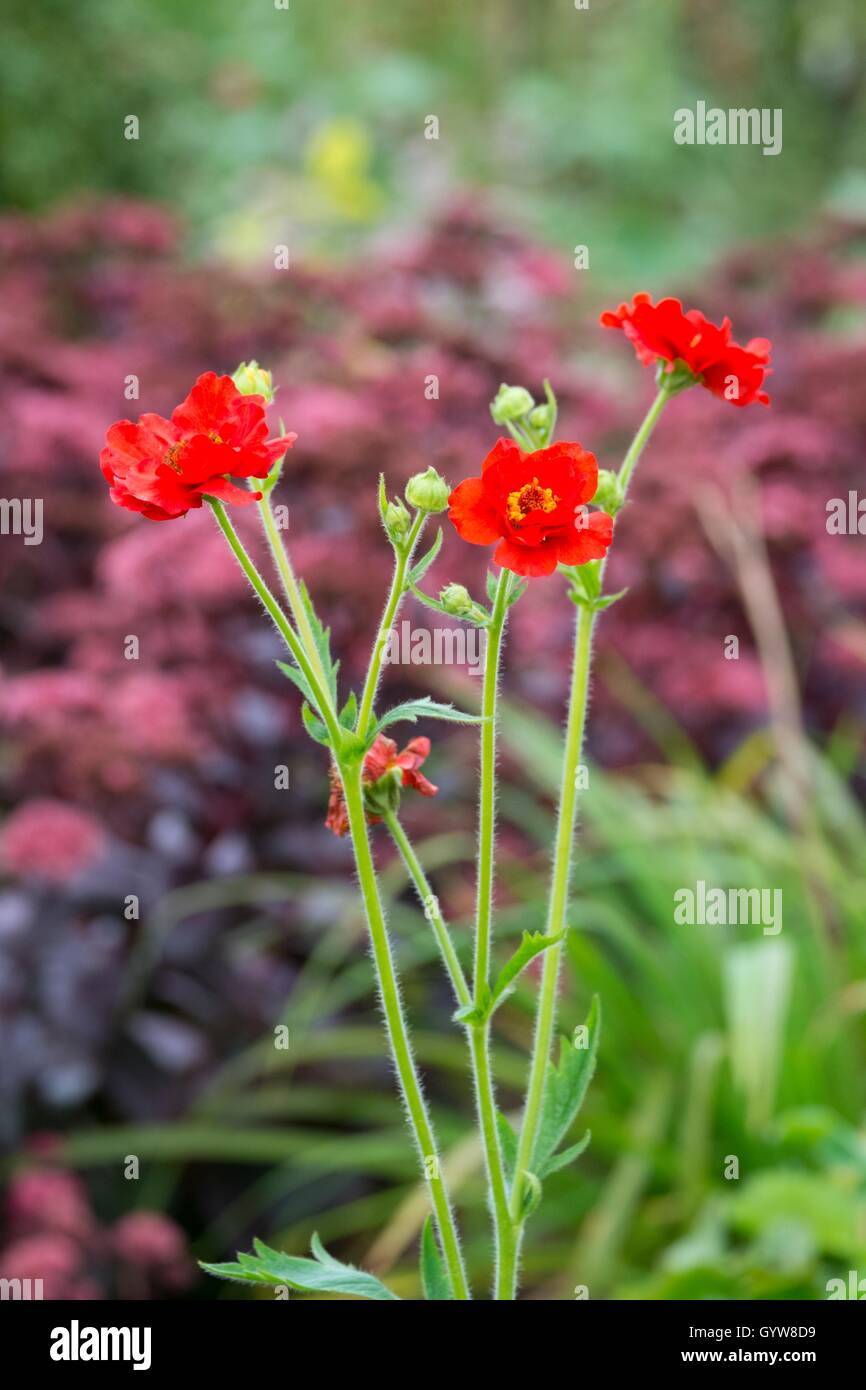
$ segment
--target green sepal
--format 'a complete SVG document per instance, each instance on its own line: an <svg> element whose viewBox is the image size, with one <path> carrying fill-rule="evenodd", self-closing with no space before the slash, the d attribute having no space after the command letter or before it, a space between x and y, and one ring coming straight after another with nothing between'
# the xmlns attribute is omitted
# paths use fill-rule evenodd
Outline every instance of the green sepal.
<svg viewBox="0 0 866 1390"><path fill-rule="evenodd" d="M238 1253L237 1263L211 1264L201 1262L201 1269L217 1277L259 1286L286 1286L301 1292L324 1292L349 1294L375 1301L399 1301L399 1297L370 1273L342 1263L329 1255L315 1233L310 1241L314 1259L295 1257L272 1249L259 1240L254 1240L255 1255Z"/></svg>
<svg viewBox="0 0 866 1390"><path fill-rule="evenodd" d="M338 721L343 728L353 731L357 715L358 702L355 692L350 692L349 697L340 711L338 717Z"/></svg>
<svg viewBox="0 0 866 1390"><path fill-rule="evenodd" d="M426 1301L452 1301L451 1288L445 1267L437 1245L430 1216L427 1215L422 1232L420 1252L420 1271L422 1287Z"/></svg>

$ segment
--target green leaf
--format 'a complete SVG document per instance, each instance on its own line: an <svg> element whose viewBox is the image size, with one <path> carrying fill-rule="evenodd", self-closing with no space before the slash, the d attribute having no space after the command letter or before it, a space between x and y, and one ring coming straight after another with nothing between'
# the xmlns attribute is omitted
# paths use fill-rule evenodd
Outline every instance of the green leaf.
<svg viewBox="0 0 866 1390"><path fill-rule="evenodd" d="M357 714L358 701L354 692L351 692L346 702L339 713L338 719L341 726L349 730L353 730Z"/></svg>
<svg viewBox="0 0 866 1390"><path fill-rule="evenodd" d="M294 1257L272 1249L259 1240L254 1240L255 1255L238 1253L238 1264L201 1264L203 1270L217 1277L257 1285L284 1285L302 1292L319 1292L342 1293L377 1301L398 1300L397 1296L373 1275L338 1261L327 1253L315 1233L311 1240L311 1249L315 1258Z"/></svg>
<svg viewBox="0 0 866 1390"><path fill-rule="evenodd" d="M482 991L482 997L478 1004L472 1003L462 1006L452 1016L454 1021L465 1025L476 1026L482 1025L488 1017L490 1012L491 994L489 986L485 985Z"/></svg>
<svg viewBox="0 0 866 1390"><path fill-rule="evenodd" d="M502 1113L496 1111L496 1122L507 1181L511 1182L515 1170L518 1148L518 1137L507 1119Z"/></svg>
<svg viewBox="0 0 866 1390"><path fill-rule="evenodd" d="M495 602L497 588L498 586L498 577L492 572L488 570L486 578L486 588L488 597L491 604Z"/></svg>
<svg viewBox="0 0 866 1390"><path fill-rule="evenodd" d="M567 1166L585 1151L591 1139L591 1132L587 1130L582 1139L567 1149L561 1151L553 1156L539 1168L539 1177L543 1178Z"/></svg>
<svg viewBox="0 0 866 1390"><path fill-rule="evenodd" d="M418 584L437 556L443 541L443 529L439 527L436 538L430 548L425 554L414 566L409 573L407 581L410 587Z"/></svg>
<svg viewBox="0 0 866 1390"><path fill-rule="evenodd" d="M524 931L519 946L499 974L493 986L489 1013L493 1012L503 1000L516 978L535 956L562 940L565 932L550 934L542 932L531 933Z"/></svg>
<svg viewBox="0 0 866 1390"><path fill-rule="evenodd" d="M339 669L339 663L332 660L330 649L330 629L324 627L314 608L305 582L300 580L298 586L302 602L311 627L316 648L327 677L328 689L332 705L337 705L337 676Z"/></svg>
<svg viewBox="0 0 866 1390"><path fill-rule="evenodd" d="M315 707L316 701L306 676L300 669L277 659L276 664L282 672L301 692L311 706Z"/></svg>
<svg viewBox="0 0 866 1390"><path fill-rule="evenodd" d="M528 579L524 579L514 586L508 598L508 607L513 606L524 594L528 586Z"/></svg>
<svg viewBox="0 0 866 1390"><path fill-rule="evenodd" d="M628 587L613 594L603 595L596 600L594 606L596 611L602 611L609 607L623 597L628 591Z"/></svg>
<svg viewBox="0 0 866 1390"><path fill-rule="evenodd" d="M438 1248L429 1214L424 1223L421 1240L420 1263L421 1281L425 1299L429 1301L451 1301L452 1297L450 1285L443 1261Z"/></svg>
<svg viewBox="0 0 866 1390"><path fill-rule="evenodd" d="M331 740L326 727L322 721L317 718L309 704L305 701L301 710L303 722L308 733L316 742L324 746L331 747Z"/></svg>
<svg viewBox="0 0 866 1390"><path fill-rule="evenodd" d="M562 1038L559 1066L550 1061L548 1065L540 1126L533 1153L533 1169L539 1173L545 1170L568 1132L581 1107L596 1065L600 1031L600 1004L598 996L594 996L587 1020L588 1044L586 1048L576 1048L569 1038Z"/></svg>
<svg viewBox="0 0 866 1390"><path fill-rule="evenodd" d="M416 722L419 717L425 717L463 724L474 724L483 722L482 718L456 709L452 704L443 704L433 701L428 695L401 704L386 712L378 721L374 733L395 722L406 721Z"/></svg>
<svg viewBox="0 0 866 1390"><path fill-rule="evenodd" d="M380 473L379 477L378 492L378 503L381 521L384 527L388 504L386 485L384 473Z"/></svg>

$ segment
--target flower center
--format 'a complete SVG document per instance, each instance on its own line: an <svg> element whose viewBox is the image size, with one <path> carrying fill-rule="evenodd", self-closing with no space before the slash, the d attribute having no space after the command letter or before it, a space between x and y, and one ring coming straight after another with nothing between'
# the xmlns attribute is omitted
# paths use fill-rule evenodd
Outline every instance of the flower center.
<svg viewBox="0 0 866 1390"><path fill-rule="evenodd" d="M555 509L560 500L550 488L542 488L536 476L521 488L513 491L507 496L507 514L510 521L519 524L531 511L540 510L550 512Z"/></svg>
<svg viewBox="0 0 866 1390"><path fill-rule="evenodd" d="M179 474L183 471L179 462L179 458L185 447L186 441L182 441L170 447L163 457L163 463Z"/></svg>

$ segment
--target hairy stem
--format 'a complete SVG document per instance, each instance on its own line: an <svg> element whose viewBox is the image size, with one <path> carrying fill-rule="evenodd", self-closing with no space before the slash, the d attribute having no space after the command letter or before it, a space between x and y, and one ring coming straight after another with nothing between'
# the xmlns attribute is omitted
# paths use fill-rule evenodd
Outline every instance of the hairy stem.
<svg viewBox="0 0 866 1390"><path fill-rule="evenodd" d="M315 639L307 610L304 604L288 551L279 532L273 512L270 493L265 493L257 504L264 531L298 634L322 688L328 694L328 681Z"/></svg>
<svg viewBox="0 0 866 1390"><path fill-rule="evenodd" d="M394 811L387 811L383 819L403 860L417 893L425 915L430 924L459 1006L466 1007L472 1003L470 990L435 895L406 832Z"/></svg>
<svg viewBox="0 0 866 1390"><path fill-rule="evenodd" d="M322 718L332 739L334 748L339 747L341 735L331 704L326 685L322 684L310 661L304 646L245 549L221 502L216 499L208 499L217 522L243 572L259 598L309 684Z"/></svg>
<svg viewBox="0 0 866 1390"><path fill-rule="evenodd" d="M372 952L391 1051L413 1135L428 1185L436 1224L454 1298L462 1301L471 1298L463 1265L458 1233L441 1169L439 1154L412 1053L407 1026L400 999L398 981L377 884L363 800L361 763L341 771L357 870L370 934Z"/></svg>
<svg viewBox="0 0 866 1390"><path fill-rule="evenodd" d="M406 540L400 548L395 551L395 565L390 592L371 655L360 704L356 732L362 738L366 736L372 718L374 704L381 672L382 659L397 611L407 588L406 577L410 560L428 515L426 511L418 511L415 517Z"/></svg>
<svg viewBox="0 0 866 1390"><path fill-rule="evenodd" d="M577 620L572 677L567 719L565 749L546 927L547 934L565 931L577 810L577 773L582 751L588 703L593 632L596 614L586 607L579 607ZM511 1199L512 1218L519 1228L518 1250L522 1232L520 1217L525 1173L531 1166L539 1125L556 1012L558 978L563 943L558 941L545 952L525 1106L519 1139ZM667 386L663 383L638 429L624 458L618 474L623 500L635 467L670 396ZM606 559L601 566L602 580L606 566Z"/></svg>

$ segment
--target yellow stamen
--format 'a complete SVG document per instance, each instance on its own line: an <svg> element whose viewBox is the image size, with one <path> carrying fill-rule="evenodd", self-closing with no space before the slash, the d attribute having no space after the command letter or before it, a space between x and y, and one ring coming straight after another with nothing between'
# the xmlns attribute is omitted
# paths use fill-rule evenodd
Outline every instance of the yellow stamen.
<svg viewBox="0 0 866 1390"><path fill-rule="evenodd" d="M702 333L696 333L689 345L690 349L695 348L701 340L702 336Z"/></svg>
<svg viewBox="0 0 866 1390"><path fill-rule="evenodd" d="M533 477L532 482L510 493L507 498L507 513L509 520L515 523L521 522L529 512L539 510L548 513L555 509L560 500L550 488L542 488L537 477Z"/></svg>

